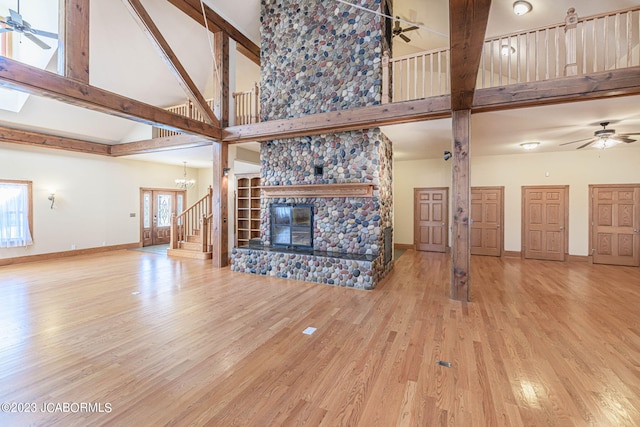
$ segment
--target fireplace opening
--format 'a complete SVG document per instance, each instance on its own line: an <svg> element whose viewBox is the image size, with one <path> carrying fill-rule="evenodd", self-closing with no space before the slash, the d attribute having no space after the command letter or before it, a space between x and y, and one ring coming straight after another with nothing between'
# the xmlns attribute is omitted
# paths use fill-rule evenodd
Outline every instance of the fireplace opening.
<svg viewBox="0 0 640 427"><path fill-rule="evenodd" d="M272 204L270 220L271 222L271 246L291 248L294 249L313 249L313 205L303 204Z"/></svg>

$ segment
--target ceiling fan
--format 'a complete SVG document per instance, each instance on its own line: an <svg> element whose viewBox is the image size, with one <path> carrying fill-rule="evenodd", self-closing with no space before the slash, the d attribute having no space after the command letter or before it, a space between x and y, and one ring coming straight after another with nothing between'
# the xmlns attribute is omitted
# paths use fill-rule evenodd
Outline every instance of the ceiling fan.
<svg viewBox="0 0 640 427"><path fill-rule="evenodd" d="M399 36L401 39L408 43L412 40L403 33L407 32L414 31L419 29L420 27L413 25L408 27L402 28L400 24L400 17L396 16L397 20L394 21L394 26L392 31L393 37Z"/></svg>
<svg viewBox="0 0 640 427"><path fill-rule="evenodd" d="M20 1L18 0L17 5L17 11L9 9L10 16L6 17L5 20L0 19L0 23L4 24L8 27L0 27L0 33L14 31L25 35L24 36L43 49L50 49L51 47L37 37L35 36L37 35L50 38L57 39L57 34L45 31L35 29L26 21L25 21L20 13Z"/></svg>
<svg viewBox="0 0 640 427"><path fill-rule="evenodd" d="M624 134L616 133L614 129L608 129L606 128L611 122L601 122L600 125L604 128L595 131L593 137L583 139L560 144L561 146L587 141L589 141L576 148L581 149L593 144L598 148L608 148L618 143L632 143L636 141L635 139L629 138L629 136L636 135L640 135L640 133L626 133Z"/></svg>

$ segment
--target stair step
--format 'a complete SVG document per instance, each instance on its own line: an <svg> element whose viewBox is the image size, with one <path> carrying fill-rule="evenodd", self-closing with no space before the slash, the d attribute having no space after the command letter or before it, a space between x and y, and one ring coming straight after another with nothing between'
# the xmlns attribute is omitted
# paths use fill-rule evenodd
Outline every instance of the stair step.
<svg viewBox="0 0 640 427"><path fill-rule="evenodd" d="M186 241L192 243L201 243L202 241L202 237L199 235L190 235L186 236Z"/></svg>
<svg viewBox="0 0 640 427"><path fill-rule="evenodd" d="M192 242L186 241L188 242L179 242L179 248L184 249L201 252L202 250L202 243L198 242Z"/></svg>
<svg viewBox="0 0 640 427"><path fill-rule="evenodd" d="M167 249L167 255L169 256L185 258L196 259L212 259L212 252L205 252L195 251L184 249Z"/></svg>

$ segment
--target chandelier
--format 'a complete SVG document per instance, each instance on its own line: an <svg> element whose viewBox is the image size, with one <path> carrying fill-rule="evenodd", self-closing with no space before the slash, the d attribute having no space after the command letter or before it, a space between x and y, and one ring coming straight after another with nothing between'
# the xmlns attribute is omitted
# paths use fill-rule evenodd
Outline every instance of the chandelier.
<svg viewBox="0 0 640 427"><path fill-rule="evenodd" d="M182 163L184 163L183 176L184 177L175 179L175 181L176 187L185 190L194 186L195 184L195 180L191 179L187 179L187 172L186 165L186 161Z"/></svg>

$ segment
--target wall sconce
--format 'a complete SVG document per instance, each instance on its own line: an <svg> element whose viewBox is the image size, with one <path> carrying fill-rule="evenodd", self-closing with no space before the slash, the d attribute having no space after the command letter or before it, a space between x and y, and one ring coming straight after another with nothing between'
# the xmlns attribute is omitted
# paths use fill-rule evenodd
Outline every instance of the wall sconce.
<svg viewBox="0 0 640 427"><path fill-rule="evenodd" d="M507 57L514 54L516 51L514 47L507 44L505 44L501 46L501 55L505 57Z"/></svg>
<svg viewBox="0 0 640 427"><path fill-rule="evenodd" d="M48 200L51 202L50 209L52 209L54 208L55 198L55 190L51 188L50 193L48 197Z"/></svg>
<svg viewBox="0 0 640 427"><path fill-rule="evenodd" d="M232 168L226 167L224 168L223 169L223 176L228 176L231 169Z"/></svg>

